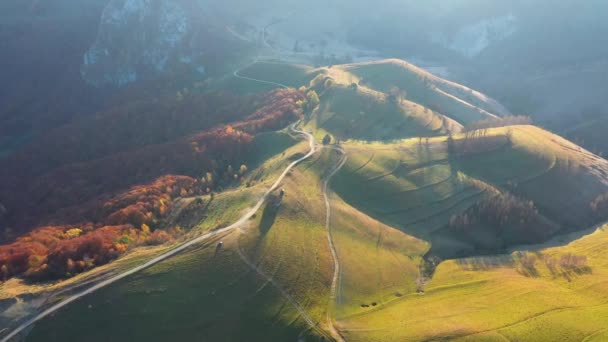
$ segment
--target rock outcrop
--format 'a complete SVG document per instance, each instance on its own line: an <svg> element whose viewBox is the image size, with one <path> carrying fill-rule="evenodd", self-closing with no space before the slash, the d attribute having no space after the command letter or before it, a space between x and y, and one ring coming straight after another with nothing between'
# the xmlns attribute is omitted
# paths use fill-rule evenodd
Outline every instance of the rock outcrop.
<svg viewBox="0 0 608 342"><path fill-rule="evenodd" d="M97 38L89 50L85 53L81 73L83 78L89 83L96 86L115 85L119 86L155 76L179 65L188 65L201 74L206 70L199 60L204 48L199 45L198 33L201 23L195 19L187 4L176 0L110 0L101 17Z"/></svg>

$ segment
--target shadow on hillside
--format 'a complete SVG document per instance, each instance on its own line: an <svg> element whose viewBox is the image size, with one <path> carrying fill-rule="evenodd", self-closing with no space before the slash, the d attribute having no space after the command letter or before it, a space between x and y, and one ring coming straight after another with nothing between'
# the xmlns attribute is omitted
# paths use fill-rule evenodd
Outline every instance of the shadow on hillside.
<svg viewBox="0 0 608 342"><path fill-rule="evenodd" d="M488 257L472 257L460 259L456 259L456 263L462 268L466 270L475 271L480 271L494 269L504 267L512 267L516 264L514 258L510 255L502 255L504 256Z"/></svg>
<svg viewBox="0 0 608 342"><path fill-rule="evenodd" d="M277 215L279 208L272 204L271 200L265 207L262 216L259 227L261 236L265 236L270 229L274 224L276 220Z"/></svg>

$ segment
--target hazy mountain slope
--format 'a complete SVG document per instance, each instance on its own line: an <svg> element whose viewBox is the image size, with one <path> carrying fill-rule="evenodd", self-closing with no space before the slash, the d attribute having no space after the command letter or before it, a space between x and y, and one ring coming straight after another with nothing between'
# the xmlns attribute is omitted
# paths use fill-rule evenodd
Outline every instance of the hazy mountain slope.
<svg viewBox="0 0 608 342"><path fill-rule="evenodd" d="M369 83L371 87L388 92L392 87L396 87L406 92L408 97L415 101L454 119L463 124L468 124L497 114L502 115L509 114L506 109L493 100L479 93L458 84L444 80L406 62L398 60L389 60L362 64L349 67L348 70L359 77L365 83Z"/></svg>
<svg viewBox="0 0 608 342"><path fill-rule="evenodd" d="M90 88L81 80L79 69L83 55L94 36L105 0L95 0L79 2L76 6L73 1L62 0L49 2L45 1L20 1L8 0L0 3L0 74L4 81L0 83L0 158L13 152L34 136L48 129L65 123L82 114L91 112L100 107L104 98L103 93Z"/></svg>

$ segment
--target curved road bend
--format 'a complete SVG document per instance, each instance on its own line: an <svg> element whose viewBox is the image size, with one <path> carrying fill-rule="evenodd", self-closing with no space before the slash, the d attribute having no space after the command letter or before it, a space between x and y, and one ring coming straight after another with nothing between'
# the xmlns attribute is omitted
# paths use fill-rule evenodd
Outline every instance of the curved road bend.
<svg viewBox="0 0 608 342"><path fill-rule="evenodd" d="M288 86L280 83L252 78L245 76L240 75L240 72L245 69L259 62L260 61L256 58L253 62L245 66L238 69L233 72L234 77L241 79L267 84L276 86L287 89L290 87Z"/></svg>
<svg viewBox="0 0 608 342"><path fill-rule="evenodd" d="M242 225L250 219L262 206L270 193L276 190L285 177L293 167L312 156L316 152L316 148L314 138L311 134L295 128L296 123L289 127L291 131L306 136L309 142L310 150L306 155L291 163L278 178L271 188L266 191L253 208L241 217L238 221L227 227L209 232L194 239L184 243L172 250L154 258L143 264L130 270L102 281L87 289L73 295L46 309L17 327L7 335L2 338L1 342L7 342L31 325L73 302L85 296L131 275L141 271L169 258L183 251L188 248L201 242L209 238L232 230Z"/></svg>

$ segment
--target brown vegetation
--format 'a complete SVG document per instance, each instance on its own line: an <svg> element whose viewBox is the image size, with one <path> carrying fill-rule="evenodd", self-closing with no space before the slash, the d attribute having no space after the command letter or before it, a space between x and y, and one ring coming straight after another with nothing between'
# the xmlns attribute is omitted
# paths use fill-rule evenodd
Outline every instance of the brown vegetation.
<svg viewBox="0 0 608 342"><path fill-rule="evenodd" d="M51 226L38 228L9 245L0 246L0 267L3 271L3 279L22 274L31 279L44 279L70 276L111 261L125 252L133 246L159 244L171 241L180 234L180 230L174 227L168 230L157 229L152 232L150 227L155 227L158 222L168 214L175 197L195 194L201 191L199 183L195 179L185 176L164 176L149 184L137 186L113 198L91 210L90 217L96 218L95 223L91 222L82 223L77 226Z"/></svg>
<svg viewBox="0 0 608 342"><path fill-rule="evenodd" d="M493 241L480 242L479 248L502 248L508 245L540 241L553 231L541 218L533 202L522 200L508 193L496 193L478 202L461 214L452 216L449 222L449 229L461 238L470 241L475 241L475 235L493 236Z"/></svg>
<svg viewBox="0 0 608 342"><path fill-rule="evenodd" d="M31 144L26 150L0 163L0 200L6 208L7 213L0 218L0 226L10 227L18 234L38 226L52 223L79 222L84 219L81 210L84 203L94 202L102 194L111 195L135 185L150 182L164 175L175 174L199 178L206 172L218 173L220 179L229 166L239 168L250 151L253 135L261 131L282 128L302 114L296 103L305 96L296 90L279 90L264 95L246 99L214 97L203 100L182 100L190 105L172 108L158 104L158 112L154 112L154 106L144 108L150 112L140 112L141 108L136 107L103 114L98 120L77 122L53 132ZM192 132L193 128L203 127L234 118L240 119L227 126L221 126ZM234 108L239 114L226 115L230 110L220 110L215 107ZM247 115L240 107L244 103L248 104L250 111ZM227 102L237 102L231 107Z"/></svg>
<svg viewBox="0 0 608 342"><path fill-rule="evenodd" d="M3 162L0 180L0 194L4 203L0 225L4 227L5 239L9 238L6 227L11 226L18 232L31 231L9 244L0 246L0 276L5 279L19 274L32 280L67 277L113 260L134 246L167 243L181 234L180 228L161 229L161 224L171 210L175 198L199 195L222 189L235 182L243 181L248 168L243 162L250 152L254 133L284 127L302 114L297 102L305 99L305 94L294 90L278 90L267 94L244 100L218 98L188 99L182 96L180 101L189 105L172 108L159 104L156 113L153 106L147 107L151 112L141 112L139 107L108 113L94 121L76 122L40 139L23 152ZM234 118L232 124L192 131ZM251 111L245 115L243 103L247 103ZM226 110L217 110L224 105Z"/></svg>
<svg viewBox="0 0 608 342"><path fill-rule="evenodd" d="M505 136L497 135L487 135L487 130L476 130L472 131L466 132L464 138L460 139L455 139L450 135L447 140L448 151L452 157L459 157L496 150L511 143L512 134L509 130Z"/></svg>
<svg viewBox="0 0 608 342"><path fill-rule="evenodd" d="M582 274L591 273L591 267L588 266L587 261L587 257L573 254L571 252L558 257L556 256L543 255L543 261L553 276L566 278L567 280L571 280L572 276L576 274Z"/></svg>

